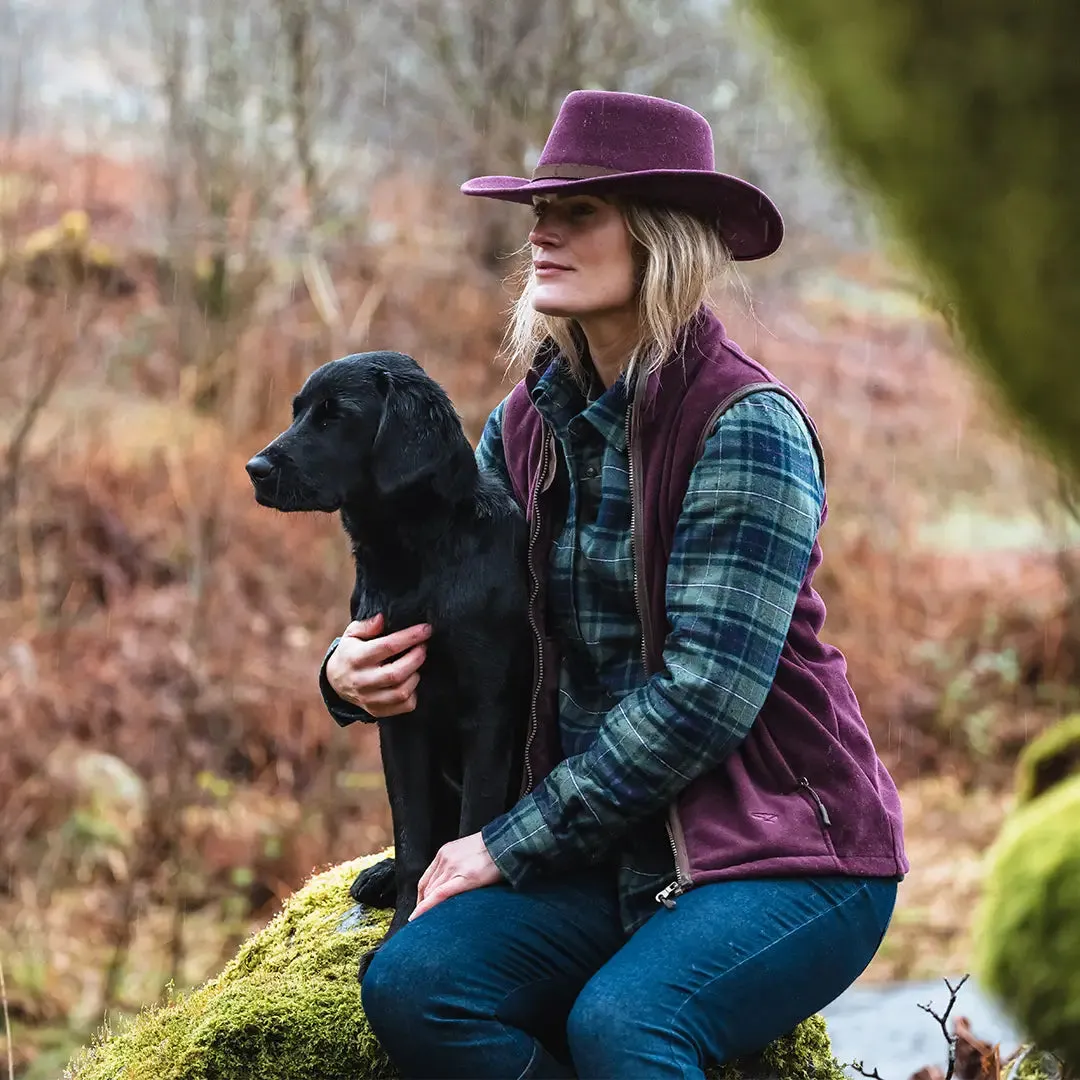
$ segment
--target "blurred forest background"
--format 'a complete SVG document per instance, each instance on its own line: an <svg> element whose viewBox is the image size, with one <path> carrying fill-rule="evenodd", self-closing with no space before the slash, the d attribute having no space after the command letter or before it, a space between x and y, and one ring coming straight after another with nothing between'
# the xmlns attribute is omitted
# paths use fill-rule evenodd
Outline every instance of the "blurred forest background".
<svg viewBox="0 0 1080 1080"><path fill-rule="evenodd" d="M871 206L822 154L818 127L746 11L727 0L362 0L0 0L0 943L16 1076L53 1077L104 1012L129 1010L209 976L312 870L390 842L375 733L338 730L322 708L316 677L325 646L347 621L352 567L336 517L277 515L255 505L242 463L288 422L290 398L312 367L348 351L386 347L410 352L449 390L472 438L509 385L495 360L528 211L460 197L457 186L470 174L529 172L564 94L583 86L672 96L704 112L713 124L719 165L769 189L789 224L785 246L721 298L732 337L802 394L821 426L831 473L824 567L816 580L828 606L827 638L842 648L877 745L902 787L912 866L888 940L864 979L934 978L964 966L982 853L1008 809L1014 756L1033 735L1075 706L1080 679L1080 557L1077 507L1055 470L1026 443L961 357L946 318L928 302L918 276L880 235Z"/></svg>

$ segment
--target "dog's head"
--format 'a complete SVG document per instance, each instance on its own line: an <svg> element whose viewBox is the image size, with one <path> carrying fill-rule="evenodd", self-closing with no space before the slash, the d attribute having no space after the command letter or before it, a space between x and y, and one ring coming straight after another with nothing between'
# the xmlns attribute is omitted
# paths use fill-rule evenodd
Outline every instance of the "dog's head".
<svg viewBox="0 0 1080 1080"><path fill-rule="evenodd" d="M343 506L410 493L453 501L470 491L476 475L475 458L448 395L412 358L396 352L368 352L331 361L312 372L293 401L293 423L246 464L259 503L284 511L336 511Z"/></svg>

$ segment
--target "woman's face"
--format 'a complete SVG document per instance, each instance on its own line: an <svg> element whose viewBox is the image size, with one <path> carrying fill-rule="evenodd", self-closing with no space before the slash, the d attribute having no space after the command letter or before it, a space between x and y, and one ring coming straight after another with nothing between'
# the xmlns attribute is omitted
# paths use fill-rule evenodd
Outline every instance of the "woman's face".
<svg viewBox="0 0 1080 1080"><path fill-rule="evenodd" d="M531 303L540 314L579 319L602 315L635 313L636 273L632 241L621 213L615 205L594 195L574 195L534 198L535 224L529 234L535 283Z"/></svg>

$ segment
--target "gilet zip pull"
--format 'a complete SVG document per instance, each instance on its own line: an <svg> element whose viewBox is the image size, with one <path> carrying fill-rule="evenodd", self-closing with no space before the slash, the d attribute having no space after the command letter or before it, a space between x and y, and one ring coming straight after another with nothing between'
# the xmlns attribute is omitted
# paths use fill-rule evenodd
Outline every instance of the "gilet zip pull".
<svg viewBox="0 0 1080 1080"><path fill-rule="evenodd" d="M655 901L670 910L676 908L676 901L672 898L683 894L684 890L678 881L674 881L656 894Z"/></svg>
<svg viewBox="0 0 1080 1080"><path fill-rule="evenodd" d="M816 803L823 825L827 827L831 826L831 820L826 807L820 797L811 785L806 777L800 777L798 780L798 785L806 790Z"/></svg>

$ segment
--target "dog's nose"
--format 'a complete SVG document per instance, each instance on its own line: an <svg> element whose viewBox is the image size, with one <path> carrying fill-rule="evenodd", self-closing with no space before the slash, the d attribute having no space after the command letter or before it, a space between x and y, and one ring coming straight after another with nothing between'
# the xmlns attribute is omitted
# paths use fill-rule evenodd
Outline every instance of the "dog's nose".
<svg viewBox="0 0 1080 1080"><path fill-rule="evenodd" d="M273 466L267 457L260 454L255 456L246 463L246 470L252 481L258 481L266 479L273 471Z"/></svg>

